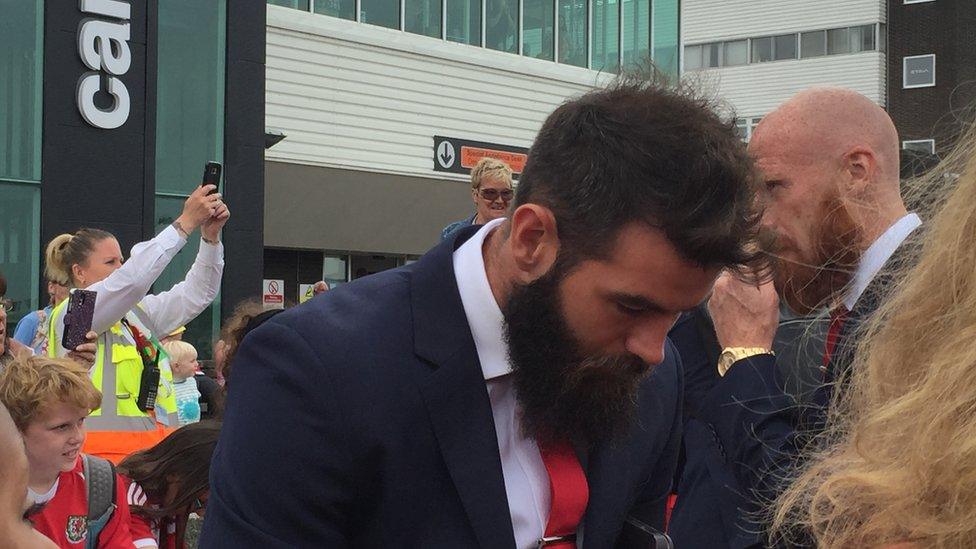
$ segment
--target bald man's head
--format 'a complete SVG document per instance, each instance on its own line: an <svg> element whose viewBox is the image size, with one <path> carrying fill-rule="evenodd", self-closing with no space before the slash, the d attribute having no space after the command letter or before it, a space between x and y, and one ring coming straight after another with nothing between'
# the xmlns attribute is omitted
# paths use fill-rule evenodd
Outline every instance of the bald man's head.
<svg viewBox="0 0 976 549"><path fill-rule="evenodd" d="M878 105L863 95L847 89L832 87L820 87L800 92L764 118L754 131L750 149L757 156L769 149L776 153L791 155L812 160L840 162L844 155L857 148L865 148L873 154L877 163L877 182L897 185L899 170L899 141L896 129L889 115Z"/></svg>
<svg viewBox="0 0 976 549"><path fill-rule="evenodd" d="M837 297L849 281L864 250L906 212L899 191L899 141L894 125L885 111L862 94L839 88L814 88L798 94L764 118L754 131L749 150L766 183L764 229L775 238L774 254L777 259L776 286L784 300L796 312L804 314Z"/></svg>

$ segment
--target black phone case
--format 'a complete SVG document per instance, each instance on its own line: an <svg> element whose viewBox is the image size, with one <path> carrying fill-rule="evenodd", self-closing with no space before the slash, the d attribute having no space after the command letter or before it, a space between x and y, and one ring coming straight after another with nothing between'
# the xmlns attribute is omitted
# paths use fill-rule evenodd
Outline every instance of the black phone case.
<svg viewBox="0 0 976 549"><path fill-rule="evenodd" d="M154 409L158 391L158 387L160 380L160 370L155 364L150 367L145 366L141 378L139 395L137 401L137 407L144 412Z"/></svg>
<svg viewBox="0 0 976 549"><path fill-rule="evenodd" d="M76 289L71 292L64 319L64 328L61 343L64 348L70 351L82 344L87 342L86 335L91 329L96 298L96 292L87 290Z"/></svg>
<svg viewBox="0 0 976 549"><path fill-rule="evenodd" d="M207 194L213 194L219 191L219 185L222 169L222 165L219 163L211 161L206 164L201 186L211 184L216 186L218 188Z"/></svg>

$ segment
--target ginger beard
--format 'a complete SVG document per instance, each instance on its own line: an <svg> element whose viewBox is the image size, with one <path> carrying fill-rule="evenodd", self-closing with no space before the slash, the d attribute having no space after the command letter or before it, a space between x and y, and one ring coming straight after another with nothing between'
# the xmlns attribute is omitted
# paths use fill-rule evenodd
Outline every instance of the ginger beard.
<svg viewBox="0 0 976 549"><path fill-rule="evenodd" d="M633 423L637 405L638 387L651 371L651 367L636 355L607 355L583 353L581 342L572 332L562 311L559 285L567 272L558 263L551 271L531 284L515 286L505 308L505 335L509 350L514 386L520 408L523 432L541 442L570 441L583 447L590 447L597 442L614 439L625 433Z"/></svg>
<svg viewBox="0 0 976 549"><path fill-rule="evenodd" d="M779 253L784 250L799 250L794 240L783 234L767 231L763 236L764 246L773 258L774 272L774 284L781 298L794 313L803 316L808 315L823 305L830 305L831 300L838 298L852 279L861 255L861 232L848 211L836 197L822 202L818 218L823 220L815 231L817 236L813 257L801 257L799 261L785 258Z"/></svg>

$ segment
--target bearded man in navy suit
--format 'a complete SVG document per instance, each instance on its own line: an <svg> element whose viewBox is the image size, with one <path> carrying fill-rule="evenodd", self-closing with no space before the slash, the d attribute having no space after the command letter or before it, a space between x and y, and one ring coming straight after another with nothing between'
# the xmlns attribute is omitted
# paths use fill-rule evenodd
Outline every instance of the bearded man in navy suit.
<svg viewBox="0 0 976 549"><path fill-rule="evenodd" d="M623 79L561 105L544 123L533 146L508 218L464 230L411 265L357 280L274 317L246 337L234 361L234 383L212 469L212 485L201 547L500 547L611 547L655 528L661 529L680 443L682 368L666 334L681 312L703 301L721 270L749 268L757 258L754 172L732 125L720 119L703 100L645 81Z"/></svg>

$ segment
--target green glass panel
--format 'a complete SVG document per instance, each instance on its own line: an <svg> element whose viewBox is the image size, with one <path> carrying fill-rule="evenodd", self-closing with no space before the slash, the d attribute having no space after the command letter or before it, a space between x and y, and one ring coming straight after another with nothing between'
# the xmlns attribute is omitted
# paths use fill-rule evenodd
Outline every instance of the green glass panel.
<svg viewBox="0 0 976 549"><path fill-rule="evenodd" d="M159 76L157 87L156 208L156 231L162 230L180 214L186 196L200 184L205 163L209 160L222 161L223 145L226 37L226 0L168 0L159 4L159 33L158 54ZM217 302L188 324L184 339L195 345L201 357L209 357L219 322L219 297ZM154 292L165 291L184 279L195 258L199 245L199 235L195 234L159 277L153 287Z"/></svg>
<svg viewBox="0 0 976 549"><path fill-rule="evenodd" d="M593 0L593 27L591 63L591 68L596 71L617 73L619 69L619 54L620 24L619 0Z"/></svg>
<svg viewBox="0 0 976 549"><path fill-rule="evenodd" d="M412 33L437 38L441 38L441 23L442 17L441 4L441 0L404 0L405 4L405 12L404 31Z"/></svg>
<svg viewBox="0 0 976 549"><path fill-rule="evenodd" d="M519 17L517 0L487 0L487 6L485 36L485 47L496 50L512 53L518 53L518 26Z"/></svg>
<svg viewBox="0 0 976 549"><path fill-rule="evenodd" d="M623 54L624 69L636 66L650 58L650 33L651 29L650 12L650 0L623 0L622 8Z"/></svg>
<svg viewBox="0 0 976 549"><path fill-rule="evenodd" d="M553 0L523 0L523 55L530 57L552 61L554 57L554 44L553 40L554 30L554 5Z"/></svg>
<svg viewBox="0 0 976 549"><path fill-rule="evenodd" d="M323 14L344 19L351 20L355 20L355 0L314 0L314 13Z"/></svg>
<svg viewBox="0 0 976 549"><path fill-rule="evenodd" d="M304 11L309 11L309 0L268 0L267 3L269 4L287 7L297 9Z"/></svg>
<svg viewBox="0 0 976 549"><path fill-rule="evenodd" d="M587 0L559 0L559 23L559 57L558 62L587 68L587 36L588 25Z"/></svg>
<svg viewBox="0 0 976 549"><path fill-rule="evenodd" d="M215 339L219 330L219 309L220 297L187 325L182 339L193 344L201 358L212 358L212 343ZM195 260L200 244L199 231L190 237L186 245L172 260L153 286L153 293L160 293L168 290L183 280ZM185 199L177 197L156 197L156 223L155 230L157 234L173 222L181 213Z"/></svg>
<svg viewBox="0 0 976 549"><path fill-rule="evenodd" d="M0 181L0 269L7 281L7 291L6 296L14 302L13 310L7 313L8 333L12 334L12 327L22 316L38 308L37 293L39 278L39 226L40 186L33 184L10 183Z"/></svg>
<svg viewBox="0 0 976 549"><path fill-rule="evenodd" d="M446 38L451 41L478 46L481 44L481 0L447 0L447 27Z"/></svg>
<svg viewBox="0 0 976 549"><path fill-rule="evenodd" d="M679 0L652 0L651 24L652 28L651 37L651 52L652 58L657 68L668 74L676 76L679 70Z"/></svg>
<svg viewBox="0 0 976 549"><path fill-rule="evenodd" d="M159 4L158 72L156 125L156 192L187 194L200 184L205 163L211 160L221 161L223 148L226 16L225 0L168 0Z"/></svg>
<svg viewBox="0 0 976 549"><path fill-rule="evenodd" d="M400 12L400 5L398 0L360 0L360 21L366 23L394 29L399 29Z"/></svg>
<svg viewBox="0 0 976 549"><path fill-rule="evenodd" d="M2 53L0 57L0 178L35 181L40 179L41 154L43 29L43 0L0 0L0 35L2 39Z"/></svg>

